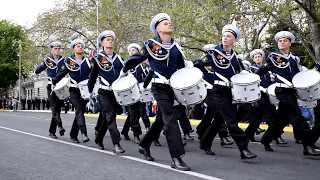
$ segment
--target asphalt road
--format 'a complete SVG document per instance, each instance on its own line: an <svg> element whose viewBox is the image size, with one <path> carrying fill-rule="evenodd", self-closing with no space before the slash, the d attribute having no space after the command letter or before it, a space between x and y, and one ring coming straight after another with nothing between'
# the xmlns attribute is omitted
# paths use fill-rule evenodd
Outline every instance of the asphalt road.
<svg viewBox="0 0 320 180"><path fill-rule="evenodd" d="M215 139L212 150L217 154L214 156L205 155L198 147L199 145L198 140L190 141L185 148L187 152L183 159L191 168L192 172L184 172L176 171L170 168L171 161L164 135L159 139L163 147L158 147L152 146L151 151L153 156L156 160L152 162L145 161L142 155L138 154L138 146L131 141L122 140L121 145L126 151L125 155L121 156L117 156L112 153L113 148L109 134L105 138L104 143L106 150L102 151L97 149L94 142L94 128L97 118L93 118L87 117L86 120L90 142L77 144L72 144L68 136L74 116L71 114L62 114L63 123L66 130L66 135L55 140L48 138L48 129L51 117L50 113L18 112L0 112L0 180L16 180L20 179L33 180L43 179L47 180L54 179L64 180L107 179L118 180L128 179L132 180L139 179L139 180L150 179L154 180L161 179L173 180L178 179L190 180L199 179L258 180L291 180L295 179L312 180L319 179L320 175L319 166L320 158L309 158L302 155L302 146L294 143L293 133L285 133L282 137L290 143L285 147L280 147L273 144L274 152L266 152L261 144L257 143L250 143L249 149L258 155L258 158L250 161L241 161L239 152L235 144L227 148L221 148L219 139ZM123 120L118 120L117 123L120 130L124 122ZM132 133L130 136L133 139Z"/></svg>

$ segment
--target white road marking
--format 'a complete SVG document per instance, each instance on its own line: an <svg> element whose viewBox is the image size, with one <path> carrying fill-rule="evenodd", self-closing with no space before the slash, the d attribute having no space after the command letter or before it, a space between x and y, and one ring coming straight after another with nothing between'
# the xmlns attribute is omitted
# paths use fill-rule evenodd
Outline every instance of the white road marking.
<svg viewBox="0 0 320 180"><path fill-rule="evenodd" d="M178 173L185 174L193 176L200 178L211 180L222 180L222 179L210 176L195 172L191 171L179 171L170 167L170 166L154 162L152 162L141 159L135 157L129 156L123 155L125 156L118 156L116 157L123 158L138 162L151 165L169 170L174 171ZM60 140L34 134L18 130L0 126L0 129L3 129L18 133L39 138L44 139L51 141L58 142L60 143L85 149L102 153L114 156L117 156L112 152L104 150L100 150L96 148L84 146L84 145L77 144Z"/></svg>

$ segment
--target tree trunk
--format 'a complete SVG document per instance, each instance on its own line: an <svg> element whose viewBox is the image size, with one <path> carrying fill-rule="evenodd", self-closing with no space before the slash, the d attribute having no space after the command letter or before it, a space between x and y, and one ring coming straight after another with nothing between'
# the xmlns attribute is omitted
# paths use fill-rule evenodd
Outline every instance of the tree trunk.
<svg viewBox="0 0 320 180"><path fill-rule="evenodd" d="M320 63L320 24L317 22L311 21L309 25L310 29L310 37L312 45L314 50L315 56L316 59L314 60L318 63Z"/></svg>

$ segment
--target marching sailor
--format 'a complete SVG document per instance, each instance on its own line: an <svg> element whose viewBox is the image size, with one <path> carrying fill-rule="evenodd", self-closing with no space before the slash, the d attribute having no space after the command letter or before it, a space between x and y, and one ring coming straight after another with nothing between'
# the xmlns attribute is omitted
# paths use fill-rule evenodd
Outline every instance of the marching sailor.
<svg viewBox="0 0 320 180"><path fill-rule="evenodd" d="M142 134L141 127L139 121L140 117L141 117L144 123L147 130L149 129L150 125L150 121L146 113L146 107L145 109L146 104L142 102L139 101L129 106L128 118L127 118L121 133L127 139L128 135L129 127L130 126L134 134L134 143L139 144L140 142L140 138L138 137ZM144 80L148 74L148 71L146 66L146 62L141 62L135 69L133 73L139 84L144 82ZM135 43L133 43L128 46L128 52L130 56L131 56L140 52L141 48L141 46Z"/></svg>
<svg viewBox="0 0 320 180"><path fill-rule="evenodd" d="M114 147L114 154L121 154L125 152L120 145L120 134L117 128L116 120L117 110L118 105L111 87L112 83L117 79L123 66L123 61L121 57L113 51L114 43L116 36L114 32L110 30L102 32L98 37L98 43L102 45L102 50L94 57L92 59L93 66L90 74L89 83L88 81L89 92L92 93L95 84L98 76L100 83L100 87L98 91L99 97L99 101L103 120L100 126L96 136L95 141L99 149L104 149L103 140L107 130L109 129L109 131Z"/></svg>
<svg viewBox="0 0 320 180"><path fill-rule="evenodd" d="M217 134L219 129L225 122L230 134L234 140L238 147L240 151L241 159L252 159L258 156L249 151L248 146L249 141L245 133L242 129L238 127L238 123L236 117L236 109L232 102L232 95L230 85L230 78L234 75L238 73L250 73L245 71L242 62L240 62L232 48L235 42L241 39L241 32L234 24L224 26L222 33L222 44L215 47L211 50L210 49L202 59L195 62L195 66L200 68L204 66L212 66L212 70L214 73L214 75L209 83L211 82L212 88L207 90L207 96L204 102L214 111L211 113L215 113L213 116L214 118L216 113L220 113L222 117L215 119L212 123L212 128L211 132L213 137ZM200 142L200 148L206 151L210 151L212 138L203 136Z"/></svg>
<svg viewBox="0 0 320 180"><path fill-rule="evenodd" d="M70 48L73 53L72 55L66 58L59 72L52 80L53 85L60 81L65 75L69 74L70 80L69 90L70 94L70 99L72 104L75 108L75 117L71 128L70 135L70 139L75 143L79 143L78 134L79 130L81 131L82 137L83 142L87 142L90 140L87 135L87 130L84 116L86 105L88 101L82 98L82 93L86 92L80 92L80 84L88 80L91 67L91 64L88 59L83 56L84 50L85 45L83 39L76 39L71 42Z"/></svg>
<svg viewBox="0 0 320 180"><path fill-rule="evenodd" d="M49 99L51 107L52 117L49 130L49 136L52 138L56 139L58 137L55 135L56 131L56 127L58 126L60 136L64 136L65 130L62 125L62 121L60 116L61 110L61 104L60 99L56 96L55 92L52 92L52 78L54 78L57 74L64 63L64 58L60 55L62 46L62 43L58 41L54 41L56 42L51 42L49 45L51 56L47 57L36 69L34 74L38 74L45 70L46 70L48 77L48 81L47 92Z"/></svg>
<svg viewBox="0 0 320 180"><path fill-rule="evenodd" d="M166 13L160 13L153 18L150 25L151 31L157 36L152 39L147 40L139 54L136 54L130 57L126 63L120 76L125 76L129 69L133 69L140 63L147 59L149 60L150 66L154 73L152 80L152 93L162 114L162 118L167 141L172 160L171 167L180 170L187 171L191 169L183 162L182 157L185 153L175 110L173 106L173 102L175 97L172 89L169 84L169 80L172 74L178 69L186 67L185 64L191 67L194 65L189 61L185 61L182 53L180 47L172 37L172 25L171 18ZM150 146L152 142L156 137L149 138L148 142L143 141L149 136L157 136L153 133L163 127L154 123L140 144L140 153L142 153L146 156L150 156Z"/></svg>
<svg viewBox="0 0 320 180"><path fill-rule="evenodd" d="M278 45L278 49L274 52L270 53L266 59L265 65L259 69L256 73L261 76L265 75L269 71L273 72L276 76L275 75L276 87L275 92L276 96L279 101L279 107L277 111L276 119L272 125L264 134L261 140L261 142L265 147L266 150L272 151L270 146L270 142L274 139L280 136L284 127L289 124L290 119L292 122L293 128L297 136L297 137L301 138L304 148L303 154L313 156L320 156L320 152L315 151L312 140L313 135L310 129L308 123L304 119L298 106L296 92L292 84L292 79L300 70L300 64L299 66L300 59L296 56L293 55L290 51L291 44L295 42L295 36L291 33L287 31L281 31L276 34L274 38Z"/></svg>

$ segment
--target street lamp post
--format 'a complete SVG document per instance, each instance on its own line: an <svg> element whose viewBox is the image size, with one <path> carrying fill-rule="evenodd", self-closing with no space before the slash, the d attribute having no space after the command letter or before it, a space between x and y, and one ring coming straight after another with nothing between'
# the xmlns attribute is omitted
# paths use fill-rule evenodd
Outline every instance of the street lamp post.
<svg viewBox="0 0 320 180"><path fill-rule="evenodd" d="M97 32L97 38L99 34L99 0L96 0L96 32L97 30L96 34ZM99 44L97 40L97 53L99 49Z"/></svg>
<svg viewBox="0 0 320 180"><path fill-rule="evenodd" d="M21 56L22 48L21 43L22 43L20 39L19 42L19 83L18 87L19 85L19 90L18 103L20 110L21 108Z"/></svg>

